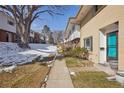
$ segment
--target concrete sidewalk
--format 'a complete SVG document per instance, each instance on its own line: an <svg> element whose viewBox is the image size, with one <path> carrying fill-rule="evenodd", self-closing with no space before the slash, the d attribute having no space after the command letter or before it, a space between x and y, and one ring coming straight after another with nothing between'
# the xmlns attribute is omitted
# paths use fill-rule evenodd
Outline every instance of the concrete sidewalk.
<svg viewBox="0 0 124 93"><path fill-rule="evenodd" d="M73 88L73 86L71 78L69 74L69 71L67 67L66 66L65 60L61 60L60 62L60 60L56 60L52 69L51 70L48 81L47 82L47 88Z"/></svg>

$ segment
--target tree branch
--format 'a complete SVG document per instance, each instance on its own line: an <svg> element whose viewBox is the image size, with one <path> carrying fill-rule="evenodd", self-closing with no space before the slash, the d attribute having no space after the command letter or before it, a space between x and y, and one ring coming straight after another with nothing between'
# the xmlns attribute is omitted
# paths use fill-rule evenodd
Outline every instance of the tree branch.
<svg viewBox="0 0 124 93"><path fill-rule="evenodd" d="M35 16L33 17L37 16L42 13L46 13L45 12L53 16L54 15L63 15L63 14L55 12L51 10L42 10L44 11L40 11L33 15Z"/></svg>

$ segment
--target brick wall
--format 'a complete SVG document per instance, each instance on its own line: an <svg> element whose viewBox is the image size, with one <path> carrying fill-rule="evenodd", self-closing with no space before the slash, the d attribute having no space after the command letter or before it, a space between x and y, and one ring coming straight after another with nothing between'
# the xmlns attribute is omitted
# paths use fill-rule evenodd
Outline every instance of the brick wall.
<svg viewBox="0 0 124 93"><path fill-rule="evenodd" d="M10 32L0 29L0 41L3 42L10 42L8 41L12 42L16 42L16 34L11 32ZM7 39L9 38L8 35L8 34L10 35L11 39Z"/></svg>
<svg viewBox="0 0 124 93"><path fill-rule="evenodd" d="M40 34L39 33L35 33L34 36L34 43L40 43L41 42L40 38Z"/></svg>

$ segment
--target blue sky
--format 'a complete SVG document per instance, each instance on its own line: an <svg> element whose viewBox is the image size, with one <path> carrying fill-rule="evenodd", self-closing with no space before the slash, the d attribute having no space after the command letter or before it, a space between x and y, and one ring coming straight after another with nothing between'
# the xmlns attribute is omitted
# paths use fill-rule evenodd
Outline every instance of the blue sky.
<svg viewBox="0 0 124 93"><path fill-rule="evenodd" d="M80 7L81 6L73 5L72 5L68 7L69 8L63 11L64 15L56 15L53 17L47 14L42 14L40 18L40 19L35 20L32 24L32 27L31 28L35 31L41 31L41 29L42 29L44 25L48 25L52 31L63 30L65 30L68 20L69 17L72 17L76 15Z"/></svg>

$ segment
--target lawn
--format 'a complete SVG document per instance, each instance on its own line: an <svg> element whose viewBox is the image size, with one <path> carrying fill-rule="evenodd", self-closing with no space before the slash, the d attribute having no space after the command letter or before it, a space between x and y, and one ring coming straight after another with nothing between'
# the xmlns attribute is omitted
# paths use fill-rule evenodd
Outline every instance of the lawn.
<svg viewBox="0 0 124 93"><path fill-rule="evenodd" d="M81 64L77 58L67 57L66 59L65 57L67 67L81 67Z"/></svg>
<svg viewBox="0 0 124 93"><path fill-rule="evenodd" d="M71 76L73 84L74 84L74 87L79 88L119 88L123 87L124 89L124 86L120 85L120 84L113 80L114 81L109 81L105 78L108 76L106 73L102 72L79 72L75 74L77 75L75 76Z"/></svg>
<svg viewBox="0 0 124 93"><path fill-rule="evenodd" d="M71 57L67 57L65 58L67 67L72 67L70 68L75 67L93 67L93 62L91 62L87 60L80 59Z"/></svg>
<svg viewBox="0 0 124 93"><path fill-rule="evenodd" d="M0 73L0 87L14 87L19 88L17 87L22 88L31 88L29 87L34 88L36 87L37 88L41 87L41 82L44 80L45 76L47 73L49 69L47 66L40 65L39 63L31 63L33 64L29 64L16 67L18 68L12 73L4 73L6 72Z"/></svg>
<svg viewBox="0 0 124 93"><path fill-rule="evenodd" d="M82 60L77 58L67 57L66 59L65 57L67 68L68 66L69 70L73 72L73 70L76 74L75 76L71 76L72 81L75 88L124 88L124 86L121 85L114 80L113 81L109 81L105 78L108 77L109 77L109 75L102 71L101 71L94 67L93 62L88 61L90 62L87 61L89 60Z"/></svg>

